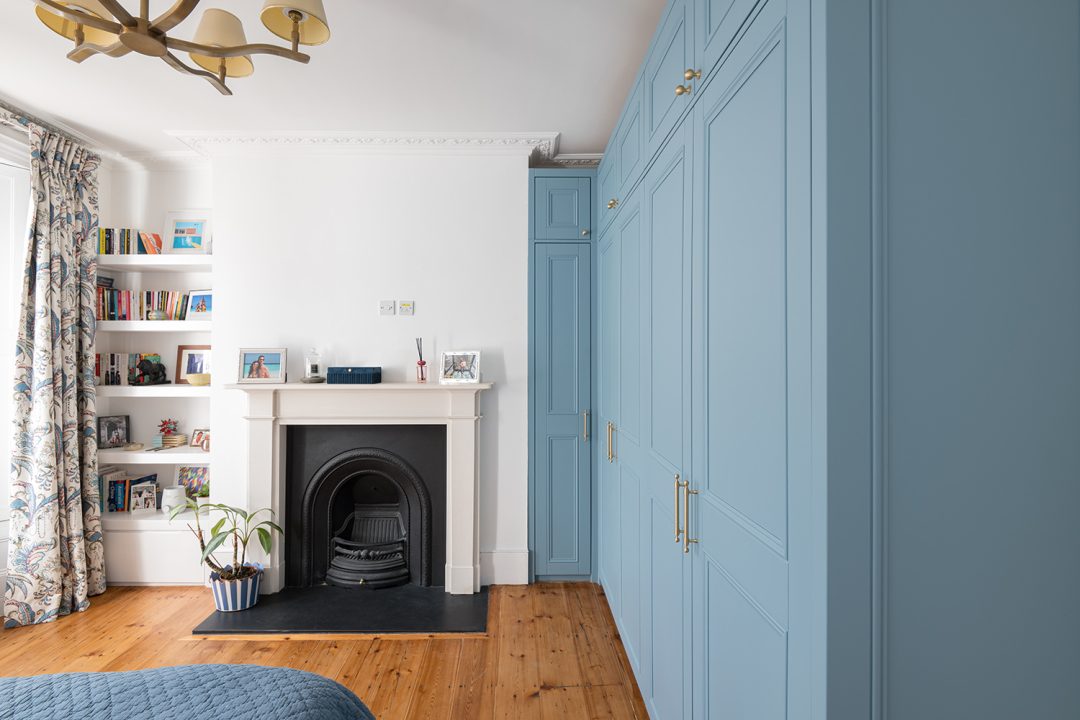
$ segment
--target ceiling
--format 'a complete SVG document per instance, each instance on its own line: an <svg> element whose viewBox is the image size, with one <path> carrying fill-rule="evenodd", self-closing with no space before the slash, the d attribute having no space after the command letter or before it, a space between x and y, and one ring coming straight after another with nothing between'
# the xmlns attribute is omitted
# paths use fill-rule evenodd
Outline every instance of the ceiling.
<svg viewBox="0 0 1080 720"><path fill-rule="evenodd" d="M32 0L10 0L0 34L0 97L44 119L60 121L100 146L124 153L170 152L184 147L166 131L258 132L295 131L489 132L554 131L561 133L559 153L595 153L603 150L659 18L665 0L324 0L333 37L327 44L304 49L312 58L308 66L269 56L255 56L255 75L229 81L235 96L223 97L202 79L181 75L157 59L131 54L118 60L96 55L78 65L64 58L72 44L37 21ZM243 20L249 42L285 43L268 32L258 20L259 0L206 0L202 6L229 9ZM201 8L170 33L190 40L202 12ZM151 0L151 17L165 11L174 0ZM137 1L122 0L130 11L137 11Z"/></svg>

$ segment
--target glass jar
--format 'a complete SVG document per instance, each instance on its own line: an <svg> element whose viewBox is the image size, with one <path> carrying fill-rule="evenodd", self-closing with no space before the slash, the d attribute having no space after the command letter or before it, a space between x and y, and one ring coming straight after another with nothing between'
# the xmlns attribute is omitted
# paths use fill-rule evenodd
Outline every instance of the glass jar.
<svg viewBox="0 0 1080 720"><path fill-rule="evenodd" d="M323 364L321 352L316 348L310 348L305 355L304 366L304 375L303 382L310 383L320 383L325 382L325 376L323 373Z"/></svg>

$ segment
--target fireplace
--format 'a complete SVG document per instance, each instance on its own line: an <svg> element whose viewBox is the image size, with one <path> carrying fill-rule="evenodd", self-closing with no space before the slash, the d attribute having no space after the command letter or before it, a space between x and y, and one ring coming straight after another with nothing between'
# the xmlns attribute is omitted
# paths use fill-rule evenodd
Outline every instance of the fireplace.
<svg viewBox="0 0 1080 720"><path fill-rule="evenodd" d="M373 590L409 583L423 587L443 585L445 560L446 450L446 427L425 425L351 426L289 426L286 438L286 586L303 588L327 584L360 590Z"/></svg>

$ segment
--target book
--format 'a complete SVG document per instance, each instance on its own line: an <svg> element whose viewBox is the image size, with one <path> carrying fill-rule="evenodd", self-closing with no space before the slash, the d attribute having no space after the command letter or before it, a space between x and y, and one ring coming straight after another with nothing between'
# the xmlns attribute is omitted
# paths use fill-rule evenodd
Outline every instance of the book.
<svg viewBox="0 0 1080 720"><path fill-rule="evenodd" d="M157 255L162 253L162 239L160 234L142 231L138 231L138 254Z"/></svg>

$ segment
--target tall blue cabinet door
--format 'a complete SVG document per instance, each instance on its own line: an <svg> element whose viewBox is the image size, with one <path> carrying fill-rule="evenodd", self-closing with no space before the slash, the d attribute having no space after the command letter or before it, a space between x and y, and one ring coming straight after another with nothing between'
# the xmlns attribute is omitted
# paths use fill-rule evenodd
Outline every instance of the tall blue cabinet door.
<svg viewBox="0 0 1080 720"><path fill-rule="evenodd" d="M620 312L620 247L616 240L616 234L610 227L600 237L598 252L597 294L598 300L598 365L601 369L598 378L598 411L594 423L595 446L598 457L598 502L597 523L598 553L598 576L616 620L620 617L622 600L621 589L621 571L623 550L621 542L621 520L620 515L621 491L618 465L608 459L614 457L610 429L618 426L619 412L619 371L621 364L619 350Z"/></svg>
<svg viewBox="0 0 1080 720"><path fill-rule="evenodd" d="M536 532L535 571L537 575L588 575L591 571L591 431L591 245L587 243L564 243L537 243L535 247L535 394L534 417L536 460Z"/></svg>
<svg viewBox="0 0 1080 720"><path fill-rule="evenodd" d="M641 326L644 390L642 397L641 535L645 543L642 560L643 665L638 674L639 683L653 720L690 717L690 656L692 630L690 612L691 564L681 545L676 542L676 526L681 524L681 504L676 501L677 484L687 475L690 459L690 300L692 180L692 122L682 124L645 176L643 183L643 269Z"/></svg>
<svg viewBox="0 0 1080 720"><path fill-rule="evenodd" d="M808 623L796 624L810 605L807 585L799 577L811 567L807 554L810 547L809 362L810 268L808 202L808 106L799 102L804 57L792 49L799 25L786 17L785 0L771 0L718 72L695 111L696 149L700 162L695 181L695 308L695 424L693 488L690 534L693 539L693 619L695 717L776 720L808 717Z"/></svg>
<svg viewBox="0 0 1080 720"><path fill-rule="evenodd" d="M591 206L592 198L589 178L571 177L537 177L534 183L534 236L536 240L578 240L588 237L591 231Z"/></svg>
<svg viewBox="0 0 1080 720"><path fill-rule="evenodd" d="M639 188L630 194L613 226L613 233L619 246L619 315L618 352L620 363L618 379L619 407L619 422L613 431L613 464L617 466L620 480L619 504L621 559L620 577L622 602L618 619L620 633L631 664L637 671L643 652L641 555L643 551L640 493L642 478L642 394L641 322L642 304L641 281L641 240L643 225Z"/></svg>

